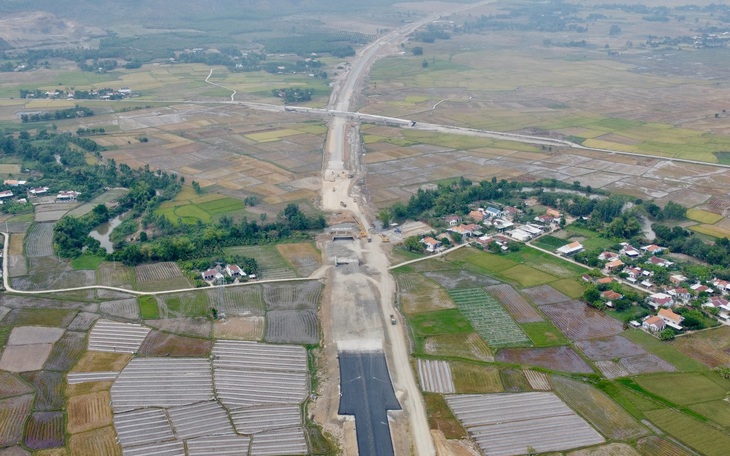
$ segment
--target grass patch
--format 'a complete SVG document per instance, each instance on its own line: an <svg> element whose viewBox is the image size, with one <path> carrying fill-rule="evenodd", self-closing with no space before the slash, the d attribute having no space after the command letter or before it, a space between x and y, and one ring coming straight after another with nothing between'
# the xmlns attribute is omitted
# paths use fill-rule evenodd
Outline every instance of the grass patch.
<svg viewBox="0 0 730 456"><path fill-rule="evenodd" d="M517 265L500 273L499 276L504 277L508 282L516 283L525 288L546 284L555 281L556 277L538 270L532 267L524 265Z"/></svg>
<svg viewBox="0 0 730 456"><path fill-rule="evenodd" d="M698 209L688 209L686 213L686 217L704 224L714 224L721 220L724 216L717 214L707 211Z"/></svg>
<svg viewBox="0 0 730 456"><path fill-rule="evenodd" d="M709 425L675 410L667 409L646 412L648 419L654 424L684 443L709 456L719 456L727 454L727 450L730 446L730 436L720 431Z"/></svg>
<svg viewBox="0 0 730 456"><path fill-rule="evenodd" d="M150 319L160 319L159 310L157 302L154 296L139 296L137 299L140 309L141 318L145 320Z"/></svg>
<svg viewBox="0 0 730 456"><path fill-rule="evenodd" d="M441 430L447 439L462 439L467 437L466 431L453 414L442 395L433 393L423 393L423 397L428 411L428 416L429 428L434 429Z"/></svg>
<svg viewBox="0 0 730 456"><path fill-rule="evenodd" d="M208 297L205 293L199 292L189 292L187 293L171 296L165 298L165 304L169 312L181 317L188 317L192 318L199 317L204 317L208 315L210 304Z"/></svg>
<svg viewBox="0 0 730 456"><path fill-rule="evenodd" d="M641 420L646 418L645 411L661 409L663 405L645 396L644 395L618 383L604 380L595 385L609 396L625 410L637 419Z"/></svg>
<svg viewBox="0 0 730 456"><path fill-rule="evenodd" d="M505 392L519 392L532 391L532 388L522 369L504 369L500 373Z"/></svg>
<svg viewBox="0 0 730 456"><path fill-rule="evenodd" d="M587 285L586 283L581 280L573 279L562 279L550 283L551 287L570 297L574 299L580 298L583 294Z"/></svg>
<svg viewBox="0 0 730 456"><path fill-rule="evenodd" d="M724 399L728 390L708 377L711 373L704 374L698 373L676 373L668 374L647 375L638 377L634 381L645 390L668 401L681 405L686 405L709 401ZM712 375L719 377L719 375L712 373Z"/></svg>
<svg viewBox="0 0 730 456"><path fill-rule="evenodd" d="M105 260L103 257L92 255L87 255L85 254L75 258L71 261L71 265L74 269L79 270L96 270L101 262Z"/></svg>
<svg viewBox="0 0 730 456"><path fill-rule="evenodd" d="M699 233L708 235L716 238L729 237L730 239L730 230L725 229L721 227L712 225L703 224L687 227L691 230Z"/></svg>
<svg viewBox="0 0 730 456"><path fill-rule="evenodd" d="M641 330L633 330L631 331L625 331L622 335L628 339L640 345L647 350L673 365L678 369L685 372L705 371L709 368L705 365L681 352L668 343L661 341Z"/></svg>
<svg viewBox="0 0 730 456"><path fill-rule="evenodd" d="M463 259L468 262L490 273L495 273L503 271L518 265L516 262L504 256L485 252L470 254Z"/></svg>
<svg viewBox="0 0 730 456"><path fill-rule="evenodd" d="M536 347L545 347L567 345L568 341L561 331L549 321L544 321L540 322L519 324L522 329L527 335Z"/></svg>
<svg viewBox="0 0 730 456"><path fill-rule="evenodd" d="M495 367L486 365L464 362L450 362L455 389L457 394L482 393L496 393L503 392L504 390L499 370Z"/></svg>
<svg viewBox="0 0 730 456"><path fill-rule="evenodd" d="M439 334L449 334L473 332L474 329L468 319L457 309L449 309L440 311L422 313L415 315L409 317L409 322L416 336L420 337Z"/></svg>
<svg viewBox="0 0 730 456"><path fill-rule="evenodd" d="M482 338L477 333L461 333L459 334L444 334L429 336L420 341L421 343L416 345L415 351L419 354L429 355L447 358L456 358L480 361L493 361L494 358L492 352Z"/></svg>
<svg viewBox="0 0 730 456"><path fill-rule="evenodd" d="M553 251L569 243L569 241L549 235L544 235L539 238L533 242L534 245L549 251Z"/></svg>

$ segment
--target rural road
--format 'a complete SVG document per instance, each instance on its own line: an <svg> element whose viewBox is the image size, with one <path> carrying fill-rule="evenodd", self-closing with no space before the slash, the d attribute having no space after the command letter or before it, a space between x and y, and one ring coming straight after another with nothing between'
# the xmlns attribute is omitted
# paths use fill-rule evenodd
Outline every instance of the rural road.
<svg viewBox="0 0 730 456"><path fill-rule="evenodd" d="M242 283L219 285L214 287L200 288L196 287L188 288L146 292L116 287L100 285L96 285L58 289L36 290L20 290L12 288L9 282L8 252L9 248L9 234L4 232L0 232L4 239L2 272L4 289L8 292L24 295L36 295L78 291L91 290L109 290L139 296L144 296L146 295L155 296L188 291L198 291L206 289L244 286L269 283L305 281L323 279L329 267L322 267L318 269L308 277L302 278L277 279L263 280L254 280Z"/></svg>

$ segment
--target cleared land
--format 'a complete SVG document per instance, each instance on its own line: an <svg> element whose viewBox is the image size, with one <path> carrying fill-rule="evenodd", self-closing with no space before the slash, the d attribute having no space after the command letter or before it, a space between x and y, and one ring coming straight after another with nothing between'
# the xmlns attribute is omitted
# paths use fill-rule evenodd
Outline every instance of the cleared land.
<svg viewBox="0 0 730 456"><path fill-rule="evenodd" d="M263 286L264 292L264 300L270 310L302 310L309 309L316 310L319 302L320 297L323 287L321 283L317 281L309 281L284 284L266 284Z"/></svg>
<svg viewBox="0 0 730 456"><path fill-rule="evenodd" d="M569 297L559 292L549 285L540 285L540 286L524 289L521 291L537 305L540 306L569 301Z"/></svg>
<svg viewBox="0 0 730 456"><path fill-rule="evenodd" d="M554 394L545 392L483 395L455 395L446 397L449 406L468 431L481 450L486 454L501 456L524 454L525 448L532 447L538 452L559 451L584 446L593 445L604 442L603 438Z"/></svg>
<svg viewBox="0 0 730 456"><path fill-rule="evenodd" d="M212 347L212 341L205 339L200 339L187 337L156 331L151 331L146 338L137 353L142 356L161 356L184 357L209 357Z"/></svg>
<svg viewBox="0 0 730 456"><path fill-rule="evenodd" d="M541 306L541 309L556 326L571 339L576 341L597 338L613 336L618 334L623 331L622 324L618 321L591 307L580 301L571 301L560 303Z"/></svg>
<svg viewBox="0 0 730 456"><path fill-rule="evenodd" d="M482 338L477 333L450 334L443 334L426 337L423 339L422 348L424 354L447 357L451 357L469 359L480 361L493 361L493 356L492 352Z"/></svg>
<svg viewBox="0 0 730 456"><path fill-rule="evenodd" d="M496 367L487 365L458 361L450 361L449 365L451 369L454 383L455 392L461 394L484 393L498 393L504 391L504 387L499 371Z"/></svg>
<svg viewBox="0 0 730 456"><path fill-rule="evenodd" d="M207 291L210 303L215 308L229 316L263 315L266 310L260 286L256 285L243 287L232 287L220 288L216 290Z"/></svg>
<svg viewBox="0 0 730 456"><path fill-rule="evenodd" d="M453 308L456 306L448 295L445 290L434 281L425 277L421 274L415 273L408 273L404 274L398 274L396 277L399 289L399 295L400 303L404 313L410 314Z"/></svg>
<svg viewBox="0 0 730 456"><path fill-rule="evenodd" d="M296 243L294 244L277 244L276 247L281 256L288 260L296 270L299 277L307 277L321 266L321 253L310 243Z"/></svg>
<svg viewBox="0 0 730 456"><path fill-rule="evenodd" d="M26 345L8 346L4 349L0 358L0 369L12 372L23 372L40 370L49 356L53 348L53 344L47 343L45 344L36 344Z"/></svg>
<svg viewBox="0 0 730 456"><path fill-rule="evenodd" d="M71 435L69 439L69 445L70 453L74 455L98 454L102 454L112 456L122 456L121 446L117 443L116 435L112 426L105 427Z"/></svg>
<svg viewBox="0 0 730 456"><path fill-rule="evenodd" d="M481 287L499 284L498 281L482 274L478 274L467 270L444 270L442 271L424 272L425 276L435 281L445 288L451 290L465 288Z"/></svg>
<svg viewBox="0 0 730 456"><path fill-rule="evenodd" d="M262 340L265 328L265 321L264 317L256 316L252 317L229 317L224 321L216 322L213 327L213 337L217 339L231 339L254 340Z"/></svg>
<svg viewBox="0 0 730 456"><path fill-rule="evenodd" d="M560 371L576 373L593 373L593 371L577 353L568 347L552 347L548 348L508 349L500 350L497 355L497 360L499 361L527 366L536 366L548 369L552 369Z"/></svg>

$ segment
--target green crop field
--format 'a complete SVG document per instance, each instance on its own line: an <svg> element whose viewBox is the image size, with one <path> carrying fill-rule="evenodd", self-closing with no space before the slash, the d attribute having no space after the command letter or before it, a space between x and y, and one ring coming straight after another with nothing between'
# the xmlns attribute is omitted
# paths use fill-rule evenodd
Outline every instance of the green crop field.
<svg viewBox="0 0 730 456"><path fill-rule="evenodd" d="M544 235L539 238L533 242L534 245L549 251L553 251L569 243L569 241L549 235Z"/></svg>
<svg viewBox="0 0 730 456"><path fill-rule="evenodd" d="M520 346L530 345L530 340L510 316L498 301L480 288L450 290L449 293L457 307L470 322L474 328L487 343L491 347Z"/></svg>
<svg viewBox="0 0 730 456"><path fill-rule="evenodd" d="M730 448L730 436L699 420L681 413L675 410L667 409L651 411L646 412L647 417L652 423L668 433L672 435L682 442L694 448L708 456L723 456L727 454L727 449Z"/></svg>
<svg viewBox="0 0 730 456"><path fill-rule="evenodd" d="M142 319L159 319L159 310L157 302L154 296L139 296L137 299L140 309L140 314Z"/></svg>
<svg viewBox="0 0 730 456"><path fill-rule="evenodd" d="M554 326L552 322L548 321L542 321L544 322L524 323L519 325L536 347L548 347L552 346L565 345L568 343L567 339L558 328Z"/></svg>
<svg viewBox="0 0 730 456"><path fill-rule="evenodd" d="M712 224L716 223L721 220L722 220L723 216L718 214L698 209L688 209L686 213L686 217L704 224Z"/></svg>
<svg viewBox="0 0 730 456"><path fill-rule="evenodd" d="M516 283L525 288L549 283L555 281L556 277L547 273L538 270L532 267L525 265L517 265L500 273L499 276L510 282Z"/></svg>
<svg viewBox="0 0 730 456"><path fill-rule="evenodd" d="M721 382L720 376L715 373L670 373L640 376L636 378L636 383L646 390L679 405L685 405L708 401L724 399L728 389L729 381Z"/></svg>
<svg viewBox="0 0 730 456"><path fill-rule="evenodd" d="M241 211L246 207L242 201L219 194L208 194L201 196L195 193L191 187L183 187L183 190L178 194L174 200L163 203L156 211L157 214L165 215L171 222L176 223L180 220L184 223L189 224L194 224L199 221L209 223L217 218L215 217L221 214Z"/></svg>
<svg viewBox="0 0 730 456"><path fill-rule="evenodd" d="M101 262L105 260L103 259L105 258L97 256L84 254L72 260L71 264L74 269L81 270L96 270Z"/></svg>
<svg viewBox="0 0 730 456"><path fill-rule="evenodd" d="M457 309L449 309L440 311L420 313L409 317L408 319L411 326L417 337L421 337L439 334L466 333L474 331L468 319Z"/></svg>

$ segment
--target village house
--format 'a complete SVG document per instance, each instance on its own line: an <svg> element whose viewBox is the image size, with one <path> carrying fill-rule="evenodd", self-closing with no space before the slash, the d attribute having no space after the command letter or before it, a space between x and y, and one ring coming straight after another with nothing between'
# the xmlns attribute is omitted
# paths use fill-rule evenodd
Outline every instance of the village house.
<svg viewBox="0 0 730 456"><path fill-rule="evenodd" d="M653 256L649 259L648 263L658 266L667 268L668 267L674 264L674 263L665 259L659 257Z"/></svg>
<svg viewBox="0 0 730 456"><path fill-rule="evenodd" d="M618 271L622 269L624 265L624 263L619 259L615 259L611 261L607 263L606 262L605 268L607 271L612 272Z"/></svg>
<svg viewBox="0 0 730 456"><path fill-rule="evenodd" d="M531 224L527 224L519 226L520 229L529 233L535 236L539 235L543 233L543 228L539 226Z"/></svg>
<svg viewBox="0 0 730 456"><path fill-rule="evenodd" d="M640 278L642 273L642 269L640 268L633 267L631 268L626 268L623 272L627 274L627 279L629 282L636 283L639 278Z"/></svg>
<svg viewBox="0 0 730 456"><path fill-rule="evenodd" d="M476 222L482 222L484 219L484 213L478 210L473 210L469 212L468 217Z"/></svg>
<svg viewBox="0 0 730 456"><path fill-rule="evenodd" d="M7 179L9 180L4 180L4 185L15 187L19 186L24 185L28 182L24 180Z"/></svg>
<svg viewBox="0 0 730 456"><path fill-rule="evenodd" d="M62 191L57 194L56 199L60 201L74 201L78 198L77 197L82 193L71 190L72 191Z"/></svg>
<svg viewBox="0 0 730 456"><path fill-rule="evenodd" d="M649 316L642 322L642 327L654 333L662 331L666 328L666 324L662 318L658 316Z"/></svg>
<svg viewBox="0 0 730 456"><path fill-rule="evenodd" d="M662 247L653 244L641 247L641 251L642 250L653 255L663 252L665 249Z"/></svg>
<svg viewBox="0 0 730 456"><path fill-rule="evenodd" d="M622 247L620 254L625 255L631 258L635 258L640 256L641 254L639 251L629 244L624 242L625 243L621 243Z"/></svg>
<svg viewBox="0 0 730 456"><path fill-rule="evenodd" d="M711 282L715 288L724 293L730 291L730 282L716 278Z"/></svg>
<svg viewBox="0 0 730 456"><path fill-rule="evenodd" d="M5 191L1 191L0 194L0 199L13 197L14 196L12 191L11 190L7 190Z"/></svg>
<svg viewBox="0 0 730 456"><path fill-rule="evenodd" d="M675 274L669 277L670 282L676 285L678 285L682 283L687 281L688 279L687 277L682 275L683 274Z"/></svg>
<svg viewBox="0 0 730 456"><path fill-rule="evenodd" d="M441 242L437 240L432 237L425 237L420 241L426 246L426 250L430 253L434 253L443 250L443 246Z"/></svg>
<svg viewBox="0 0 730 456"><path fill-rule="evenodd" d="M614 306L613 302L615 301L623 298L623 295L612 290L607 290L601 293L601 298L604 300L607 307L613 308Z"/></svg>
<svg viewBox="0 0 730 456"><path fill-rule="evenodd" d="M707 302L703 304L703 307L711 307L719 309L730 312L730 308L728 300L721 297L711 297Z"/></svg>
<svg viewBox="0 0 730 456"><path fill-rule="evenodd" d="M503 231L510 228L514 227L514 223L510 221L500 218L494 218L491 223L493 227L499 231Z"/></svg>
<svg viewBox="0 0 730 456"><path fill-rule="evenodd" d="M544 225L549 225L553 222L554 218L553 217L546 214L545 214L534 217L534 221L535 221Z"/></svg>
<svg viewBox="0 0 730 456"><path fill-rule="evenodd" d="M208 281L210 281L215 280L218 275L219 275L223 276L215 269L210 268L206 270L201 273L203 280Z"/></svg>
<svg viewBox="0 0 730 456"><path fill-rule="evenodd" d="M647 298L647 304L656 309L663 307L669 307L674 305L674 301L672 297L668 294L659 292L661 293L655 293L651 295Z"/></svg>
<svg viewBox="0 0 730 456"><path fill-rule="evenodd" d="M685 303L691 299L691 294L686 288L680 287L675 288L670 288L666 290L666 293L673 297L674 301L681 301Z"/></svg>
<svg viewBox="0 0 730 456"><path fill-rule="evenodd" d="M513 230L508 233L512 238L520 242L525 242L530 240L533 236L529 233L518 228L518 229Z"/></svg>
<svg viewBox="0 0 730 456"><path fill-rule="evenodd" d="M456 226L462 222L462 218L460 216L456 215L450 215L446 217L445 218L446 223L447 222L450 227L452 227Z"/></svg>
<svg viewBox="0 0 730 456"><path fill-rule="evenodd" d="M229 264L227 265L226 265L225 269L228 275L233 278L244 276L247 274L237 265L235 264Z"/></svg>
<svg viewBox="0 0 730 456"><path fill-rule="evenodd" d="M681 322L684 320L684 317L675 313L670 309L663 308L659 310L657 315L669 326L673 328L678 330L682 330Z"/></svg>
<svg viewBox="0 0 730 456"><path fill-rule="evenodd" d="M611 277L604 277L597 280L598 285L599 284L607 284L612 283L615 279Z"/></svg>
<svg viewBox="0 0 730 456"><path fill-rule="evenodd" d="M462 224L448 229L448 231L460 234L463 236L470 237L477 235L482 235L478 232L479 226L475 224Z"/></svg>
<svg viewBox="0 0 730 456"><path fill-rule="evenodd" d="M512 219L523 211L513 206L508 206L504 208L503 213L504 211L504 216L508 217Z"/></svg>
<svg viewBox="0 0 730 456"><path fill-rule="evenodd" d="M502 217L504 214L504 212L497 208L490 206L486 208L484 212L486 216L491 217L489 218Z"/></svg>
<svg viewBox="0 0 730 456"><path fill-rule="evenodd" d="M597 257L599 261L611 261L619 258L619 255L616 253L608 251L604 251Z"/></svg>
<svg viewBox="0 0 730 456"><path fill-rule="evenodd" d="M568 244L557 249L556 252L564 256L568 256L576 254L584 249L583 245L580 242L576 241L575 242Z"/></svg>
<svg viewBox="0 0 730 456"><path fill-rule="evenodd" d="M35 188L30 188L29 192L31 196L35 196L47 193L49 189L48 187L39 187Z"/></svg>
<svg viewBox="0 0 730 456"><path fill-rule="evenodd" d="M704 293L702 292L710 294L714 292L715 291L711 288L698 282L698 283L695 284L690 286L690 290L691 289L697 294Z"/></svg>

